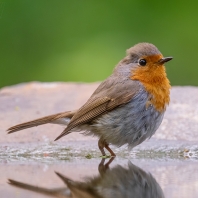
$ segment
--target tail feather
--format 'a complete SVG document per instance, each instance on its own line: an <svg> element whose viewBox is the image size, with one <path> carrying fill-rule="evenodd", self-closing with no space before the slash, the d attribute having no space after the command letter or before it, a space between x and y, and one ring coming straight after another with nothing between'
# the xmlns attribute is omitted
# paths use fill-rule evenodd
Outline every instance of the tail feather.
<svg viewBox="0 0 198 198"><path fill-rule="evenodd" d="M50 189L41 187L28 184L17 181L16 180L8 179L8 184L9 184L16 187L28 190L35 192L40 193L47 195L52 195L50 196L54 195L54 196L67 198L66 194L67 190L67 188L66 187L62 188L56 188Z"/></svg>
<svg viewBox="0 0 198 198"><path fill-rule="evenodd" d="M58 121L62 118L69 118L71 119L75 113L75 111L67 111L69 112L65 112L52 115L43 117L35 120L30 121L20 124L13 126L7 129L8 133L8 134L12 133L25 129L41 125L49 123L56 123L58 124L62 122Z"/></svg>

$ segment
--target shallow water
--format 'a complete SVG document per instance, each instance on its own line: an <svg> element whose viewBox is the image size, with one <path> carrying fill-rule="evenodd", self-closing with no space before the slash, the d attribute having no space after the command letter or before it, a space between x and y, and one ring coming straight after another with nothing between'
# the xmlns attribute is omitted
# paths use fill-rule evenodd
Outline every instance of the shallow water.
<svg viewBox="0 0 198 198"><path fill-rule="evenodd" d="M129 197L132 195L136 197L153 197L184 198L193 198L198 197L198 167L197 148L196 143L188 142L169 142L157 141L153 140L136 147L131 153L125 148L113 148L118 155L110 164L108 169L108 162L110 159L102 159L95 143L85 142L71 142L66 145L60 143L30 144L5 144L0 146L0 197L10 198L55 197L112 197ZM9 178L12 185L8 184Z"/></svg>

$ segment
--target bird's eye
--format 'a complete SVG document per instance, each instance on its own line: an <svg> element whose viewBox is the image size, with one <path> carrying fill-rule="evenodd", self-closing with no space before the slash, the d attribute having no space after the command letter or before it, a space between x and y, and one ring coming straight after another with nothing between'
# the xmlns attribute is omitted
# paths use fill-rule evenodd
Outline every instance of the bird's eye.
<svg viewBox="0 0 198 198"><path fill-rule="evenodd" d="M139 65L144 66L145 66L147 62L146 61L145 59L141 59L138 61Z"/></svg>

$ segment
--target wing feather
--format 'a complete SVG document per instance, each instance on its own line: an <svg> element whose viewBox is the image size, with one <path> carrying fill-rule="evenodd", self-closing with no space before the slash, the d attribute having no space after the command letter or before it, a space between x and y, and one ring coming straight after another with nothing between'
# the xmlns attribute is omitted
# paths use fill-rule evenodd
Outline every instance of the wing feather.
<svg viewBox="0 0 198 198"><path fill-rule="evenodd" d="M80 125L88 123L99 116L120 106L130 101L137 92L139 89L139 85L136 81L128 80L123 83L123 81L121 81L113 83L111 81L111 86L105 85L104 85L106 81L101 84L96 90L90 98L75 114L72 118L68 125L65 129L55 140L57 140L66 135L70 133L70 130ZM100 88L103 87L103 89Z"/></svg>

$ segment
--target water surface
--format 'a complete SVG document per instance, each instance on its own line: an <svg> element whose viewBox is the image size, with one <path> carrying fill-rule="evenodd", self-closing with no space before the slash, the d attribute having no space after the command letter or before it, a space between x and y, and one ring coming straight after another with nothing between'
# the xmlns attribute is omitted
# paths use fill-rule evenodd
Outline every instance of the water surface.
<svg viewBox="0 0 198 198"><path fill-rule="evenodd" d="M95 144L83 142L74 143L71 142L66 145L50 143L40 144L2 144L0 148L0 193L3 198L49 197L97 197L129 197L133 194L137 197L148 197L189 198L193 198L198 197L198 182L197 149L196 144L185 142L180 142L180 144L174 144L174 142L169 142L167 147L165 143L158 141L159 145L153 145L152 140L141 145L130 152L126 148L114 149L118 156L108 165L109 159L102 159Z"/></svg>

